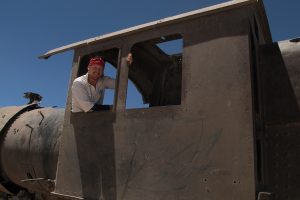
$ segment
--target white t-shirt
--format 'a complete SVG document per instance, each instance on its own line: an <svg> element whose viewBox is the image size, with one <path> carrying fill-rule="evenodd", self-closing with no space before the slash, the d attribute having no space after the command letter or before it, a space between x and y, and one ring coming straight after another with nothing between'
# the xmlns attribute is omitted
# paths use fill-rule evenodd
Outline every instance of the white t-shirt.
<svg viewBox="0 0 300 200"><path fill-rule="evenodd" d="M90 84L88 82L88 74L79 77L74 80L72 87L72 112L86 112L90 111L94 104L102 104L104 95L105 89L114 89L115 87L115 80L109 77L105 76L101 77L98 81L96 85L96 88Z"/></svg>

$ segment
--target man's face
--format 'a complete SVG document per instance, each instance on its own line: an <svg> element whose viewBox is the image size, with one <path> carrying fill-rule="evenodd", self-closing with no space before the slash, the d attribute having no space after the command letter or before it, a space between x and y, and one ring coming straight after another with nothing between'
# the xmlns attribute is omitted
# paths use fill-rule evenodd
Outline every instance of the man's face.
<svg viewBox="0 0 300 200"><path fill-rule="evenodd" d="M104 66L97 64L92 64L94 65L89 65L88 68L88 74L90 78L95 79L99 79L103 74Z"/></svg>

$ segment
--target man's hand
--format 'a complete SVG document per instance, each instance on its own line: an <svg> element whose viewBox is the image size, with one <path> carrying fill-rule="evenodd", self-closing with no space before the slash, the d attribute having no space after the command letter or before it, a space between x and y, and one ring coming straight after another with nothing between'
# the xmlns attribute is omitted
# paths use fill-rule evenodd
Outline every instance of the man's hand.
<svg viewBox="0 0 300 200"><path fill-rule="evenodd" d="M133 61L132 54L133 53L129 53L127 56L126 60L128 65L131 65Z"/></svg>

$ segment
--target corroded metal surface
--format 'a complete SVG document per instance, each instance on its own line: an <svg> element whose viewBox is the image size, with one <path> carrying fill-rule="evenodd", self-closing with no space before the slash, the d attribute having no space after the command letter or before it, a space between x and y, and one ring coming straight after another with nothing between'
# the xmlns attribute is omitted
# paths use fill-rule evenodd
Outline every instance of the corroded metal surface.
<svg viewBox="0 0 300 200"><path fill-rule="evenodd" d="M4 107L0 108L0 131L2 131L2 130L9 121L13 119L12 118L28 108L30 111L31 107L36 107L36 104L29 104L31 105L18 106L14 106Z"/></svg>
<svg viewBox="0 0 300 200"><path fill-rule="evenodd" d="M30 104L28 105L20 106L16 106L4 107L0 108L0 129L1 147L3 144L2 145L3 136L4 138L7 130L18 116L24 112L37 108L37 104ZM1 183L0 187L0 191L10 194L12 193L16 194L19 190L20 188L14 183L7 179L7 176L2 167L3 167L3 163L6 163L2 159L1 164L1 170L0 179Z"/></svg>
<svg viewBox="0 0 300 200"><path fill-rule="evenodd" d="M272 193L272 199L276 200L289 199L300 199L300 193L298 189L300 186L300 182L298 178L300 174L299 170L300 160L300 150L299 146L300 140L300 87L300 42L288 40L260 46L260 74L261 78L260 83L263 113L264 126L257 136L260 148L260 165L261 187Z"/></svg>
<svg viewBox="0 0 300 200"><path fill-rule="evenodd" d="M1 157L2 169L9 180L25 188L29 188L36 191L48 192L53 190L54 185L49 182L48 179L53 180L55 179L58 150L63 119L64 114L64 110L60 109L46 108L41 108L22 113L10 126L4 136L1 147ZM50 184L48 188L48 183Z"/></svg>

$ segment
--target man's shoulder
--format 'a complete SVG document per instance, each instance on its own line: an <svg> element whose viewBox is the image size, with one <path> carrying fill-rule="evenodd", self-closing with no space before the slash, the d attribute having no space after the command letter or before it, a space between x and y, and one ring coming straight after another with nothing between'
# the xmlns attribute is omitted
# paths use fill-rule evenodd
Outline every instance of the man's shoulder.
<svg viewBox="0 0 300 200"><path fill-rule="evenodd" d="M83 83L84 84L87 80L87 79L86 75L83 75L78 77L72 82L75 83Z"/></svg>
<svg viewBox="0 0 300 200"><path fill-rule="evenodd" d="M78 88L82 88L86 87L87 83L87 79L84 74L83 76L78 77L73 81L72 88L76 87L76 88L80 87Z"/></svg>

